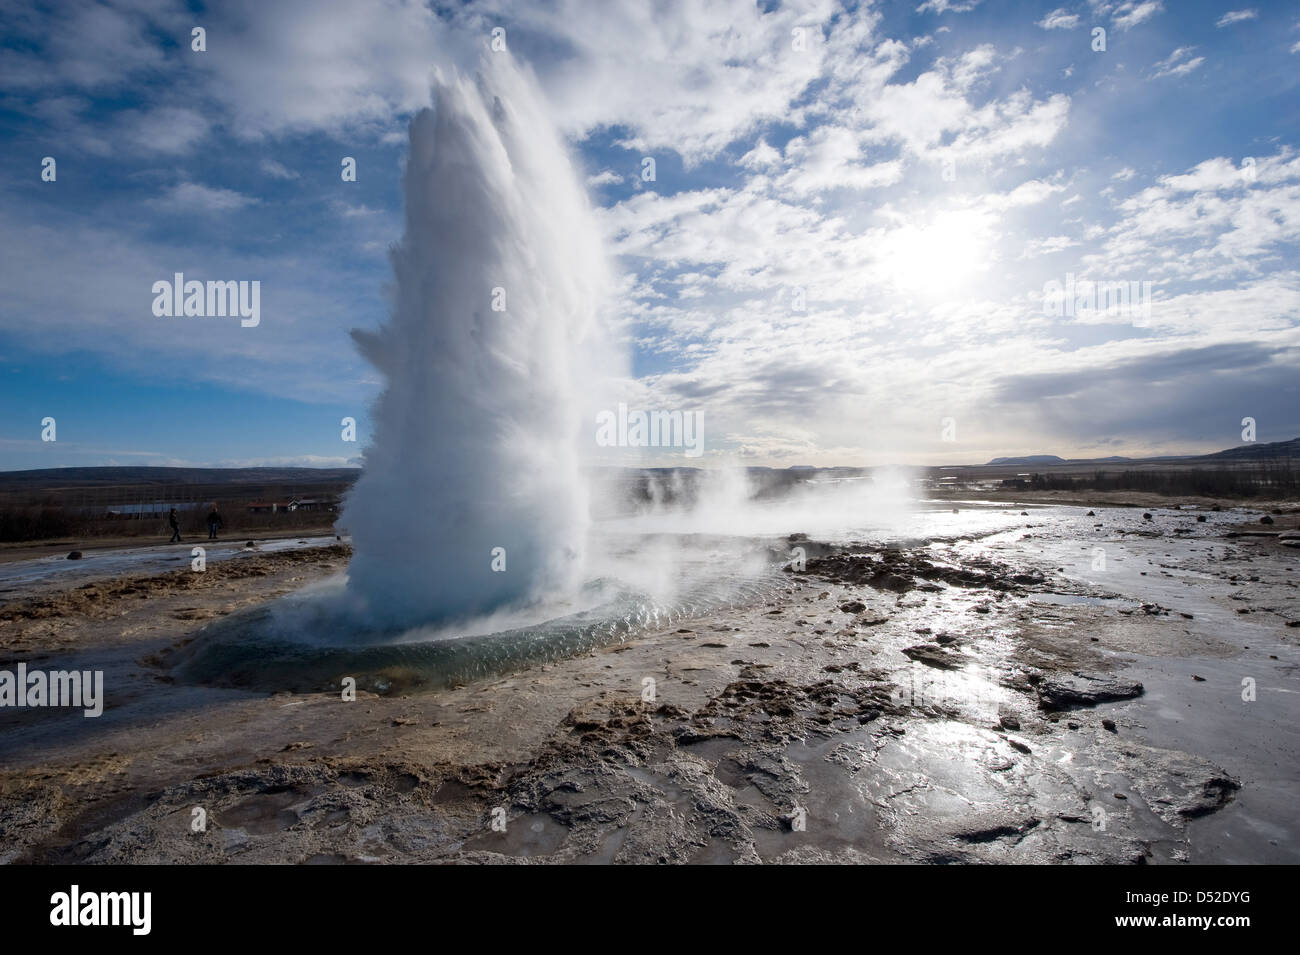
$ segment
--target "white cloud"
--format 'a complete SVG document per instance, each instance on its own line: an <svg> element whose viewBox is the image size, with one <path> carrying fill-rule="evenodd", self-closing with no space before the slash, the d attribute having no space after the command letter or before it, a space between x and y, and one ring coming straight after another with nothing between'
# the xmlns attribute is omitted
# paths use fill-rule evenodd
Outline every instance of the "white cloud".
<svg viewBox="0 0 1300 955"><path fill-rule="evenodd" d="M1226 13L1217 20L1215 26L1220 28L1237 23L1257 18L1257 11L1253 9L1244 9L1242 10L1230 11Z"/></svg>
<svg viewBox="0 0 1300 955"><path fill-rule="evenodd" d="M254 204L259 201L256 197L245 195L233 190L216 187L210 187L190 182L182 182L169 188L162 198L151 200L157 206L183 211L221 212L235 210Z"/></svg>
<svg viewBox="0 0 1300 955"><path fill-rule="evenodd" d="M746 169L768 169L778 166L782 159L780 152L768 144L765 140L760 138L756 145L739 159L738 164Z"/></svg>
<svg viewBox="0 0 1300 955"><path fill-rule="evenodd" d="M1036 25L1045 30L1062 29L1072 29L1078 26L1080 19L1079 15L1070 13L1063 8L1058 8L1047 14L1042 21L1038 21Z"/></svg>
<svg viewBox="0 0 1300 955"><path fill-rule="evenodd" d="M1027 242L1020 258L1031 258L1054 253L1079 245L1078 241L1068 236L1058 235L1036 239L1032 239Z"/></svg>
<svg viewBox="0 0 1300 955"><path fill-rule="evenodd" d="M926 0L915 9L919 13L932 12L938 14L949 12L968 12L978 6L979 0Z"/></svg>
<svg viewBox="0 0 1300 955"><path fill-rule="evenodd" d="M332 401L343 393L362 394L359 384L369 374L348 339L347 330L364 321L376 292L355 287L355 275L346 268L304 269L301 248L239 254L211 242L201 229L186 230L185 238L169 241L141 239L130 233L131 221L115 219L107 226L91 224L76 216L52 220L48 213L21 218L15 209L0 208L0 255L7 264L0 285L7 306L0 312L0 330L22 348L54 356L65 350L87 351L127 375L208 383L303 401ZM261 280L261 324L243 329L237 319L165 319L152 315L153 282L171 279L178 270L197 280Z"/></svg>
<svg viewBox="0 0 1300 955"><path fill-rule="evenodd" d="M230 132L248 140L275 134L321 131L342 135L351 130L383 129L401 116L427 104L435 63L449 63L449 56L430 56L435 49L454 55L457 45L443 42L445 30L427 6L415 0L383 0L362 6L341 0L284 0L270 5L253 0L234 0L219 7L216 23L208 28L208 49L195 63L210 79L207 89L231 115Z"/></svg>
<svg viewBox="0 0 1300 955"><path fill-rule="evenodd" d="M1169 76L1181 76L1189 74L1204 63L1204 57L1191 57L1194 47L1181 47L1176 49L1165 59L1155 64L1155 70L1152 74L1153 79Z"/></svg>
<svg viewBox="0 0 1300 955"><path fill-rule="evenodd" d="M260 162L259 167L263 173L275 179L286 180L293 180L299 178L299 173L288 168L279 162L268 157Z"/></svg>
<svg viewBox="0 0 1300 955"><path fill-rule="evenodd" d="M865 161L860 136L848 128L827 124L819 127L808 136L794 138L786 144L784 157L788 171L777 182L778 189L804 195L838 188L867 189L896 184L904 177L902 163L896 160L873 164Z"/></svg>
<svg viewBox="0 0 1300 955"><path fill-rule="evenodd" d="M1158 0L1143 0L1143 2L1128 2L1122 3L1114 10L1113 23L1119 30L1126 31L1150 19L1157 14L1163 11L1163 4Z"/></svg>
<svg viewBox="0 0 1300 955"><path fill-rule="evenodd" d="M80 91L92 91L101 94L129 87L137 77L157 72L166 64L166 53L155 37L158 29L180 36L182 24L190 19L181 3L165 0L149 6L129 4L112 5L86 0L71 0L59 6L57 16L41 16L36 7L24 4L8 5L4 13L5 31L9 38L28 41L0 49L0 83L6 90L51 89L66 85ZM26 47L39 42L49 53L39 58Z"/></svg>
<svg viewBox="0 0 1300 955"><path fill-rule="evenodd" d="M187 153L208 134L211 125L208 119L194 109L170 107L162 107L146 111L125 111L114 116L114 123L130 145L141 152L154 152L172 155Z"/></svg>
<svg viewBox="0 0 1300 955"><path fill-rule="evenodd" d="M41 61L20 42L0 52L0 78L48 126L79 131L83 149L111 156L121 147L186 157L217 128L291 163L294 133L331 135L341 146L399 143L404 114L426 102L429 71L473 64L492 24L505 23L512 51L535 65L561 127L594 148L593 187L635 180L640 156L678 154L688 166L714 158L707 180L675 177L676 162L659 162L659 179L598 213L622 268L619 326L669 371L627 385L650 405L705 407L723 448L757 460L786 457L806 463L847 463L869 446L903 453L944 414L1009 423L1028 403L999 400L997 378L1015 367L1082 375L1211 345L1278 346L1300 282L1290 267L1300 229L1300 161L1292 151L1258 159L1251 180L1239 160L1178 161L1179 152L1136 156L1062 137L1073 117L1071 96L1054 90L1063 66L962 35L969 18L951 18L933 45L884 37L875 7L810 0L781 4L668 0L651 10L633 0L528 4L494 0L443 8L444 24L416 0L386 0L377 14L332 2L316 17L304 0L268 5L242 0L212 8L206 59L131 50L141 36L188 33L189 13L161 2L148 16L133 1L117 12L110 56L92 49L85 64L49 64L61 86L35 84ZM223 255L217 251L243 216L204 219L191 247L154 245L112 229L49 227L0 209L6 271L3 327L30 347L98 347L130 369L174 363L201 379L311 399L370 386L341 331L383 307L377 288L302 266L305 256ZM1098 343L1044 317L1036 290L1067 271L1155 280L1159 298L1139 340ZM212 324L159 323L148 316L148 283L189 263L209 276L265 278L262 325L252 335ZM348 236L337 243L379 255L400 231L398 212L372 202L317 201ZM157 206L200 213L246 210L256 197L192 180L226 181L176 163ZM144 103L111 126L92 106L96 77L109 89L145 88L153 72L169 65L178 77L158 103ZM1160 3L1092 3L1091 18L1124 31L1153 18ZM294 168L264 158L258 177L266 221ZM1115 154L1150 169L1183 169L1136 192L1106 185L1138 178ZM1205 62L1182 46L1146 75L1187 75ZM1039 29L1070 29L1090 20L1087 6L1043 15ZM71 3L68 22L93 25L95 4ZM959 12L975 4L930 0L923 13ZM39 37L25 12L5 29ZM604 153L615 128L633 154ZM73 33L51 20L49 37L68 44ZM1079 99L1088 136L1093 91ZM806 292L807 311L791 310L794 288ZM939 177L945 162L955 163L956 182ZM805 49L792 48L795 28L804 29Z"/></svg>
<svg viewBox="0 0 1300 955"><path fill-rule="evenodd" d="M677 151L690 165L710 157L767 122L800 122L802 112L791 104L824 72L831 44L866 41L879 15L866 10L841 20L829 40L824 33L838 6L831 0L794 0L766 9L748 0L719 0L705 5L687 0L668 0L652 5L630 0L593 4L580 0L558 0L549 4L520 4L502 0L490 0L462 13L465 29L486 37L491 26L507 22L508 37L527 37L558 52L536 66L562 128L579 138L611 125L629 128L624 146L646 155L663 150ZM801 30L802 47L797 49L794 31Z"/></svg>

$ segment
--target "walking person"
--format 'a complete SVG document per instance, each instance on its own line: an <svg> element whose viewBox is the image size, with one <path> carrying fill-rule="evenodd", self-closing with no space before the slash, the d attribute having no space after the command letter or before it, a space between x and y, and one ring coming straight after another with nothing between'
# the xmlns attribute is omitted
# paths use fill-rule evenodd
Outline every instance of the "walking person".
<svg viewBox="0 0 1300 955"><path fill-rule="evenodd" d="M209 540L217 540L217 531L225 525L214 503L207 517L207 523L209 530Z"/></svg>
<svg viewBox="0 0 1300 955"><path fill-rule="evenodd" d="M178 516L176 509L172 507L169 512L168 521L173 533L169 543L181 541Z"/></svg>

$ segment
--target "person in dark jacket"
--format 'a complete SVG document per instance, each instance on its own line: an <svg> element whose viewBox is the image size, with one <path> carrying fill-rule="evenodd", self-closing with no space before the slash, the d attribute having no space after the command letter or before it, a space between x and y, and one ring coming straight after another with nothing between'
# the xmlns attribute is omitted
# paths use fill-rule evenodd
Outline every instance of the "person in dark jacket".
<svg viewBox="0 0 1300 955"><path fill-rule="evenodd" d="M168 521L173 533L171 540L169 542L181 542L178 517L176 509L172 507L169 512Z"/></svg>
<svg viewBox="0 0 1300 955"><path fill-rule="evenodd" d="M217 531L225 525L217 509L216 505L213 505L207 517L207 523L209 530L209 540L213 540L217 539Z"/></svg>

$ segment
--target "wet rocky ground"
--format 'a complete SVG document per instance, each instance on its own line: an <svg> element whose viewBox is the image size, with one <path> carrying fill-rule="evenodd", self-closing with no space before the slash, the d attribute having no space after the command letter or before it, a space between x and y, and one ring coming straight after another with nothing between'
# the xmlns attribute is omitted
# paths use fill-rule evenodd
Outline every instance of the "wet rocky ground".
<svg viewBox="0 0 1300 955"><path fill-rule="evenodd" d="M1027 508L1002 530L895 544L791 538L784 583L765 599L635 636L587 654L443 690L405 695L260 693L178 684L164 665L168 650L191 639L207 619L258 604L344 567L346 551L330 548L232 563L197 582L182 576L121 580L0 610L0 667L102 667L111 690L103 718L47 710L0 712L0 852L10 862L475 862L1296 862L1292 805L1297 786L1300 613L1296 551L1284 543L1300 515L1283 513L1261 526L1258 511Z"/></svg>

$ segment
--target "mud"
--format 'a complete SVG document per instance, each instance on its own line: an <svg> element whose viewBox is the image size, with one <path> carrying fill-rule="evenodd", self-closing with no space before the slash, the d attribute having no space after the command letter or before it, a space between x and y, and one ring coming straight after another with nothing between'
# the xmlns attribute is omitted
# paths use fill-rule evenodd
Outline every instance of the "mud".
<svg viewBox="0 0 1300 955"><path fill-rule="evenodd" d="M179 684L161 662L215 616L258 604L341 569L347 556L337 548L274 555L274 561L100 584L6 608L0 624L4 664L103 665L112 689L100 720L47 711L0 711L0 825L6 862L562 863L979 862L1115 863L1213 861L1227 841L1254 861L1298 861L1285 793L1294 792L1297 741L1287 707L1297 688L1295 556L1272 538L1223 538L1231 525L1196 523L1193 515L1157 515L1197 529L1143 538L1141 515L1103 512L1096 518L1062 511L1048 524L980 541L957 539L905 547L807 541L810 557L780 594L575 656L451 688L418 694L265 693ZM1103 523L1116 570L1099 586L1067 553L1090 551L1094 523ZM1258 681L1256 701L1238 701L1243 673ZM1248 737L1273 754L1273 762L1243 743Z"/></svg>

